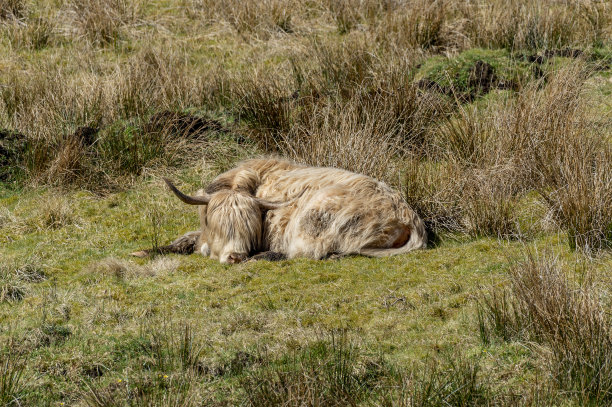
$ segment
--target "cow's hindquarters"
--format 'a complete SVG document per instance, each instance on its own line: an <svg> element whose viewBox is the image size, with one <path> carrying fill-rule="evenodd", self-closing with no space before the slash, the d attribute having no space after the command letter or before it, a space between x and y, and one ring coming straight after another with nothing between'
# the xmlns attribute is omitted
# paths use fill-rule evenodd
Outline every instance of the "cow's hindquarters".
<svg viewBox="0 0 612 407"><path fill-rule="evenodd" d="M303 197L295 208L291 207L269 214L267 221L268 236L271 250L283 252L290 258L303 257L318 259L326 258L333 254L345 255L350 254L360 254L379 257L404 253L424 247L426 243L426 235L423 222L399 197L384 190L368 188L348 190L346 188L330 187L314 192Z"/></svg>

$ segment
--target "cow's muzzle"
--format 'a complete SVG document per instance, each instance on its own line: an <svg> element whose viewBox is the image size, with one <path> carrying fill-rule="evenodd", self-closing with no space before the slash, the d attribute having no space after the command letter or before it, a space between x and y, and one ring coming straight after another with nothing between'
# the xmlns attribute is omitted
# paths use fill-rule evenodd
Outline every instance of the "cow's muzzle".
<svg viewBox="0 0 612 407"><path fill-rule="evenodd" d="M227 263L230 264L237 264L242 262L247 258L247 254L239 253L232 253L228 256Z"/></svg>

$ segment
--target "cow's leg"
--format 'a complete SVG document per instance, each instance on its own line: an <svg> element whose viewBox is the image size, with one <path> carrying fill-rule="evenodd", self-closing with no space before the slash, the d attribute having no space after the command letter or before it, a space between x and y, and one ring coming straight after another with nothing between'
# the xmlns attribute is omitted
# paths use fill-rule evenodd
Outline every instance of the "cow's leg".
<svg viewBox="0 0 612 407"><path fill-rule="evenodd" d="M327 256L322 258L322 259L327 260L339 260L343 258L350 257L356 257L361 256L357 253L332 253Z"/></svg>
<svg viewBox="0 0 612 407"><path fill-rule="evenodd" d="M146 257L152 254L167 254L171 253L188 255L193 253L195 251L198 240L200 237L200 231L193 231L187 233L173 241L171 244L155 248L143 250L131 253L132 256L141 257Z"/></svg>
<svg viewBox="0 0 612 407"><path fill-rule="evenodd" d="M282 253L271 251L264 251L266 252L262 252L250 257L247 261L267 260L268 261L278 261L287 259L286 255Z"/></svg>

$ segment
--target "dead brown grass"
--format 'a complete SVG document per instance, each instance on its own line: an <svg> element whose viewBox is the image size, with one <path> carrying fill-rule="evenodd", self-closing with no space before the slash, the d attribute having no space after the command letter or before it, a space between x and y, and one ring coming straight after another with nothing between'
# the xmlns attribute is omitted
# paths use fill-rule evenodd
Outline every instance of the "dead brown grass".
<svg viewBox="0 0 612 407"><path fill-rule="evenodd" d="M44 49L54 41L55 35L55 30L54 23L45 17L36 17L21 21L16 21L8 22L0 26L0 30L7 39L13 49L33 51Z"/></svg>
<svg viewBox="0 0 612 407"><path fill-rule="evenodd" d="M519 223L521 201L532 191L538 190L561 226L569 231L571 245L587 251L595 251L610 244L610 176L610 150L606 136L606 128L590 117L585 91L589 71L583 63L576 63L558 71L546 79L529 84L514 97L494 99L485 106L475 107L460 107L454 115L430 132L434 140L429 146L428 161L447 163L442 165L413 162L407 169L407 194L414 205L423 209L426 217L438 220L475 235L487 235L517 237L525 235ZM448 169L435 176L430 174L431 168Z"/></svg>
<svg viewBox="0 0 612 407"><path fill-rule="evenodd" d="M145 277L152 277L171 273L176 271L180 263L178 259L160 257L144 265L139 265L133 262L123 260L114 258L107 258L95 263L90 266L91 273L96 274L102 274L112 276L120 280L125 279Z"/></svg>
<svg viewBox="0 0 612 407"><path fill-rule="evenodd" d="M396 163L401 157L403 149L403 141L397 137L398 124L392 112L378 108L368 109L366 114L363 108L363 99L356 97L343 103L333 99L326 103L316 106L286 133L281 138L279 149L285 154L297 161L307 163L311 165L336 167L370 175L379 179L395 182L400 178Z"/></svg>
<svg viewBox="0 0 612 407"><path fill-rule="evenodd" d="M538 343L542 346L532 346L545 360L545 367L552 378L554 386L573 395L582 403L607 404L612 396L612 321L600 301L599 292L593 284L588 266L584 266L574 275L578 280L569 277L556 259L548 255L538 256L529 251L525 260L514 267L511 272L511 291L494 292L482 301L480 319L481 336L487 344L492 335L507 341L516 340L528 343Z"/></svg>
<svg viewBox="0 0 612 407"><path fill-rule="evenodd" d="M138 22L141 11L142 3L138 0L81 0L68 3L68 13L76 30L76 35L95 45L102 45L113 44L125 37L128 33L127 27Z"/></svg>
<svg viewBox="0 0 612 407"><path fill-rule="evenodd" d="M26 3L22 0L2 0L0 3L0 19L19 19L24 17L26 12Z"/></svg>

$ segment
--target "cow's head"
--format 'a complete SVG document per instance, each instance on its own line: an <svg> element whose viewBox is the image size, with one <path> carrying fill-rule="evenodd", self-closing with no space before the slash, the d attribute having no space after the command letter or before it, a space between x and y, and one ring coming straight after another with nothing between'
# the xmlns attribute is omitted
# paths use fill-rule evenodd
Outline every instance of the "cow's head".
<svg viewBox="0 0 612 407"><path fill-rule="evenodd" d="M217 259L222 263L234 264L243 261L250 255L261 250L263 233L263 216L266 211L281 208L290 203L277 203L254 197L247 192L229 189L223 189L210 194L204 194L200 196L189 196L182 193L168 180L164 179L168 186L183 202L193 205L207 205L205 221L207 242L211 258Z"/></svg>

